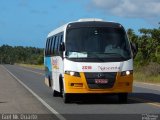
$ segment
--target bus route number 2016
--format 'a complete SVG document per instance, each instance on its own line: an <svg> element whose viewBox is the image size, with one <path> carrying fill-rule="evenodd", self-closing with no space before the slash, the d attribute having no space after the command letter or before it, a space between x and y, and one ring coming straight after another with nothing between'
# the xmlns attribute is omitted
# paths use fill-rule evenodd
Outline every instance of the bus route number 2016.
<svg viewBox="0 0 160 120"><path fill-rule="evenodd" d="M87 70L92 69L92 66L82 66L83 71L84 70Z"/></svg>

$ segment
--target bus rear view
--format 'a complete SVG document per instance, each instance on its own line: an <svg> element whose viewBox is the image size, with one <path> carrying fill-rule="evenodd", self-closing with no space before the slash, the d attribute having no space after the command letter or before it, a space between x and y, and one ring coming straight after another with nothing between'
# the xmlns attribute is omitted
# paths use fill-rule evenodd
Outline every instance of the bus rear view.
<svg viewBox="0 0 160 120"><path fill-rule="evenodd" d="M125 31L122 25L118 23L110 22L106 22L99 20L81 20L74 22L69 23L59 32L63 33L64 39L59 43L58 47L59 49L57 50L59 54L50 56L51 62L57 60L57 66L61 66L56 68L52 67L51 73L52 75L51 83L53 83L51 86L54 92L54 96L57 93L62 94L65 103L70 102L70 95L79 94L115 94L119 96L119 102L127 102L128 93L132 92L133 74L133 55L130 44ZM52 77L57 74L57 77Z"/></svg>

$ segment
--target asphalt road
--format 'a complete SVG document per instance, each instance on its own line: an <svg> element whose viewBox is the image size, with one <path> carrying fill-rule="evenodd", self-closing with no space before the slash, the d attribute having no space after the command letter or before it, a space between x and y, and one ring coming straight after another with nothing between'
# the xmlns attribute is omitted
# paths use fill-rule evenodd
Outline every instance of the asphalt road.
<svg viewBox="0 0 160 120"><path fill-rule="evenodd" d="M35 98L39 101L51 112L56 115L58 119L65 120L98 120L96 119L102 120L100 119L107 120L119 120L123 119L128 120L142 120L142 116L143 117L147 115L155 115L155 118L158 114L158 118L155 120L160 120L160 86L156 86L150 85L144 84L146 85L136 83L133 89L133 93L129 94L129 99L127 104L119 104L118 101L118 97L116 96L102 96L98 95L88 96L75 97L72 103L68 104L64 104L62 98L60 97L53 97L52 94L52 90L45 85L44 82L44 71L42 70L35 69L22 67L13 65L2 65L4 66L0 66L1 67L5 70L9 72L14 79L16 81L20 82L20 84L31 92Z"/></svg>

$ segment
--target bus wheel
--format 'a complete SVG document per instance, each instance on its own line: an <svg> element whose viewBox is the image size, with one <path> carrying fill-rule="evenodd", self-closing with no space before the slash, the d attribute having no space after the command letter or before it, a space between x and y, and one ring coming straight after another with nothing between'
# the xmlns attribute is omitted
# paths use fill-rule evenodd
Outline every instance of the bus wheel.
<svg viewBox="0 0 160 120"><path fill-rule="evenodd" d="M53 97L58 97L60 94L58 91L54 90L53 91Z"/></svg>
<svg viewBox="0 0 160 120"><path fill-rule="evenodd" d="M64 93L63 98L64 103L70 103L70 98L69 94Z"/></svg>
<svg viewBox="0 0 160 120"><path fill-rule="evenodd" d="M128 97L128 93L119 93L118 95L119 99L119 103L127 103Z"/></svg>
<svg viewBox="0 0 160 120"><path fill-rule="evenodd" d="M64 92L64 89L62 89L62 95L64 103L70 103L70 95Z"/></svg>
<svg viewBox="0 0 160 120"><path fill-rule="evenodd" d="M69 103L70 101L70 95L66 93L65 94L63 82L61 76L59 80L60 80L60 94L62 95L64 103Z"/></svg>
<svg viewBox="0 0 160 120"><path fill-rule="evenodd" d="M49 83L49 87L52 87L51 79L49 75L48 79Z"/></svg>

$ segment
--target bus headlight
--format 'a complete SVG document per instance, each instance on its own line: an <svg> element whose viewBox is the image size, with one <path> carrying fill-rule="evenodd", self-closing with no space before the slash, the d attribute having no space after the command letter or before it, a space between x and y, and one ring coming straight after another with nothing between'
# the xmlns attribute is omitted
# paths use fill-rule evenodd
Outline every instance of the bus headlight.
<svg viewBox="0 0 160 120"><path fill-rule="evenodd" d="M79 72L69 71L65 71L65 75L66 74L73 76L80 77L80 76Z"/></svg>
<svg viewBox="0 0 160 120"><path fill-rule="evenodd" d="M121 72L121 76L127 76L133 74L133 70L129 70Z"/></svg>

